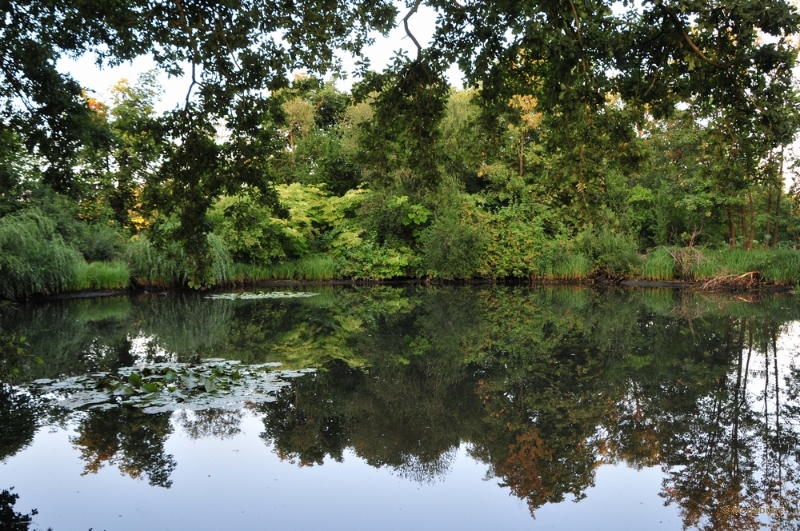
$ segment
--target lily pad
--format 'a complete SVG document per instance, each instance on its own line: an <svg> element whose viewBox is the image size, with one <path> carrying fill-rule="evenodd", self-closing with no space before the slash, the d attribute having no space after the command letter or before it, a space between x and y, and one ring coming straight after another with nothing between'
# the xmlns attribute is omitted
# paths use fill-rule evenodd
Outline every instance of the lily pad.
<svg viewBox="0 0 800 531"><path fill-rule="evenodd" d="M254 293L244 292L242 293L213 294L206 296L207 299L228 300L242 300L265 299L305 298L319 295L319 293L299 292L264 292Z"/></svg>
<svg viewBox="0 0 800 531"><path fill-rule="evenodd" d="M315 369L284 371L275 370L276 363L248 365L235 361L214 359L198 364L158 363L137 369L130 367L122 368L115 373L99 373L60 380L37 380L28 386L31 391L52 398L61 406L72 410L109 408L121 405L140 408L147 413L158 413L184 409L198 410L234 407L245 401L259 403L276 401L275 394L283 387L289 385L288 379L297 378Z"/></svg>

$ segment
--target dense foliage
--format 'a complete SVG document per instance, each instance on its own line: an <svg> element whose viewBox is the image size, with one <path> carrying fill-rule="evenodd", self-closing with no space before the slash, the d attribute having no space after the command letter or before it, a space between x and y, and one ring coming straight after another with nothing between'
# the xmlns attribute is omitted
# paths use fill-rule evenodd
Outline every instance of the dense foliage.
<svg viewBox="0 0 800 531"><path fill-rule="evenodd" d="M46 292L127 285L200 287L281 277L379 279L401 277L578 279L597 275L695 279L755 271L770 281L800 282L800 266L790 253L766 259L770 266L740 272L744 259L720 259L716 249L792 249L800 238L796 194L784 185L795 169L788 149L800 125L800 104L792 76L799 18L795 8L781 0L746 0L732 3L656 2L614 7L602 0L545 4L534 1L481 4L430 1L439 16L431 44L412 58L400 54L383 73L361 68L362 80L347 94L319 76L338 71L335 48L359 54L371 30L388 31L396 17L395 7L382 1L316 0L295 4L292 13L265 0L212 4L190 0L166 4L132 0L113 4L63 1L10 3L2 8L6 23L0 31L0 137L0 296L11 298ZM55 67L60 55L94 54L102 65L151 54L160 70L187 75L188 93L182 106L160 115L153 110L160 94L155 70L113 86L109 101L99 101ZM457 61L470 88L449 88L441 71Z"/></svg>

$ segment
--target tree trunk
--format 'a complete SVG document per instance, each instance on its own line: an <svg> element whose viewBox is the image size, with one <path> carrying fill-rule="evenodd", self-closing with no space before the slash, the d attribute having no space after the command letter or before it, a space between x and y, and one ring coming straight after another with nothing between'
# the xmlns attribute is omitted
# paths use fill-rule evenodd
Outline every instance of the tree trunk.
<svg viewBox="0 0 800 531"><path fill-rule="evenodd" d="M743 203L740 206L740 212L742 232L742 239L743 237L742 246L743 249L747 250L748 246L748 234L745 207Z"/></svg>
<svg viewBox="0 0 800 531"><path fill-rule="evenodd" d="M755 217L753 200L751 191L748 191L748 198L750 213L750 227L748 249L753 250L754 239L755 225Z"/></svg>
<svg viewBox="0 0 800 531"><path fill-rule="evenodd" d="M768 188L768 199L767 214L765 234L764 243L765 249L769 248L769 242L771 234L771 228L772 206L773 199L772 194L772 190Z"/></svg>
<svg viewBox="0 0 800 531"><path fill-rule="evenodd" d="M783 165L784 163L783 148L781 148L780 159L779 180L777 188L777 193L775 213L774 230L772 241L772 245L773 249L777 248L779 228L780 205L783 183Z"/></svg>
<svg viewBox="0 0 800 531"><path fill-rule="evenodd" d="M730 205L728 205L729 234L729 244L731 249L734 249L736 245L736 232L734 219L732 214L732 210Z"/></svg>
<svg viewBox="0 0 800 531"><path fill-rule="evenodd" d="M782 191L780 185L778 188L776 201L775 218L773 230L772 247L774 250L776 247L778 242L779 226L780 204L781 195Z"/></svg>

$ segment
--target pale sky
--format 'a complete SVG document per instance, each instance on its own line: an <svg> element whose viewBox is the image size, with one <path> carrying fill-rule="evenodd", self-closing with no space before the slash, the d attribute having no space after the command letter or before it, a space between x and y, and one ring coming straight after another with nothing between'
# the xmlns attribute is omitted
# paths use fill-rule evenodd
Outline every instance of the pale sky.
<svg viewBox="0 0 800 531"><path fill-rule="evenodd" d="M69 73L85 88L95 91L97 97L102 100L108 100L108 89L124 77L134 84L139 73L155 68L155 63L148 57L140 57L131 63L113 68L98 69L95 65L93 56L84 56L79 59L62 58L58 63L59 70ZM401 21L408 10L403 2L395 2L399 12L397 27L386 37L374 32L375 43L365 50L365 55L370 59L372 69L379 71L389 64L391 58L397 50L403 49L413 58L417 50L405 33ZM184 78L168 78L163 72L159 78L165 92L156 110L160 112L172 109L184 101L190 82ZM417 12L409 20L409 29L424 47L429 42L434 31L436 16L434 10L422 4ZM355 62L351 57L340 54L349 79L336 83L341 90L349 90L354 80L350 75L355 66ZM462 82L461 74L455 65L447 71L447 76L452 85L460 87Z"/></svg>

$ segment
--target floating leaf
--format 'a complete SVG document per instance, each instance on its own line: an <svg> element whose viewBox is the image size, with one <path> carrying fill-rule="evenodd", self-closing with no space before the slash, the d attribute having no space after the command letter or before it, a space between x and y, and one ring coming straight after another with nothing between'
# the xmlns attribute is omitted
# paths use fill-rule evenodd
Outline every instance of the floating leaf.
<svg viewBox="0 0 800 531"><path fill-rule="evenodd" d="M316 296L320 293L298 292L269 292L249 293L245 292L242 293L213 294L205 297L209 299L228 300L278 299L289 298L303 298Z"/></svg>
<svg viewBox="0 0 800 531"><path fill-rule="evenodd" d="M270 370L281 364L270 363L250 366L227 360L215 360L195 365L162 363L149 365L138 372L130 367L121 368L115 373L97 373L86 376L67 378L60 381L40 380L31 384L31 389L58 396L60 405L72 409L117 407L119 399L124 399L120 404L140 408L149 413L172 411L179 408L198 410L213 408L226 408L245 401L262 403L275 401L275 393L288 384L286 378L293 378L314 370L284 371Z"/></svg>
<svg viewBox="0 0 800 531"><path fill-rule="evenodd" d="M130 374L128 378L129 383L135 387L140 387L142 384L142 380L138 373L134 373L136 372Z"/></svg>
<svg viewBox="0 0 800 531"><path fill-rule="evenodd" d="M154 393L158 391L159 391L160 387L155 383L150 382L152 383L143 383L141 387L146 391L150 393Z"/></svg>

